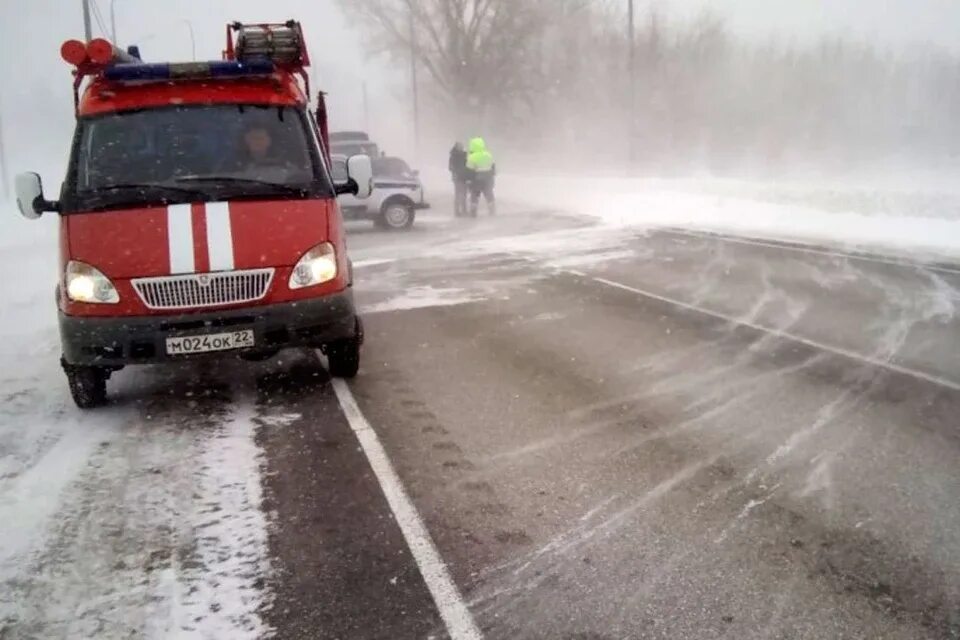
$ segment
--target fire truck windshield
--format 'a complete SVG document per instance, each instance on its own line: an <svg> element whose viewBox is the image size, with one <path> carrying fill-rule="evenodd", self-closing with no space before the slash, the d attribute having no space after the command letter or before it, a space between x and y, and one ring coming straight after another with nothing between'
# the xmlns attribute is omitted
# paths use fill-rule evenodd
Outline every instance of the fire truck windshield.
<svg viewBox="0 0 960 640"><path fill-rule="evenodd" d="M182 106L124 112L81 119L73 153L74 170L70 173L66 190L67 212L119 207L153 201L176 202L249 197L333 197L333 190L322 168L319 152L303 111L293 107L238 105L214 105L210 106Z"/></svg>

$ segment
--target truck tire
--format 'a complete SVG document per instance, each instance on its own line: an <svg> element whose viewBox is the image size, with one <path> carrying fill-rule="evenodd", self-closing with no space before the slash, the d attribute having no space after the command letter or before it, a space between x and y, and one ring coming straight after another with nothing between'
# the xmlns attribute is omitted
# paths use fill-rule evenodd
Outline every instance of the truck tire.
<svg viewBox="0 0 960 640"><path fill-rule="evenodd" d="M107 397L106 383L109 376L109 372L99 367L87 366L65 365L65 370L71 395L78 408L89 409L105 405Z"/></svg>
<svg viewBox="0 0 960 640"><path fill-rule="evenodd" d="M357 337L330 344L326 351L329 367L329 372L332 377L343 378L354 378L359 371L361 338Z"/></svg>
<svg viewBox="0 0 960 640"><path fill-rule="evenodd" d="M382 209L378 222L379 226L387 229L396 230L409 229L413 225L415 218L415 210L410 204L399 201L393 201L385 204Z"/></svg>

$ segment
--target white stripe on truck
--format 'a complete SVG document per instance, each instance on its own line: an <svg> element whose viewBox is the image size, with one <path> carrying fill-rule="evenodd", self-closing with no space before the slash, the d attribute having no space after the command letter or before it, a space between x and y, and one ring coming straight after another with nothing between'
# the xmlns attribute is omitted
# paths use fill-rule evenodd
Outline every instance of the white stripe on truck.
<svg viewBox="0 0 960 640"><path fill-rule="evenodd" d="M191 204L177 204L168 206L168 237L170 268L170 274L183 274L195 272L195 265Z"/></svg>
<svg viewBox="0 0 960 640"><path fill-rule="evenodd" d="M229 206L228 202L211 202L206 204L206 220L208 251L210 267L210 271L229 271L234 269L234 251Z"/></svg>

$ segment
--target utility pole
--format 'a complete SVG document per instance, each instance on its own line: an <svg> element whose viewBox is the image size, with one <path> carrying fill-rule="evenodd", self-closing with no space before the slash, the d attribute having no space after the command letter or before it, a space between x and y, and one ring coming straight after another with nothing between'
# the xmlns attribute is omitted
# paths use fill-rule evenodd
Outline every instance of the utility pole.
<svg viewBox="0 0 960 640"><path fill-rule="evenodd" d="M112 41L114 45L119 47L119 44L117 36L116 20L115 11L115 0L111 0L110 5L110 13L111 33Z"/></svg>
<svg viewBox="0 0 960 640"><path fill-rule="evenodd" d="M92 29L90 7L90 0L82 0L83 15L85 36L86 41L89 42L92 38Z"/></svg>
<svg viewBox="0 0 960 640"><path fill-rule="evenodd" d="M417 74L417 46L414 13L411 5L409 16L410 59L411 65L411 73L413 112L414 150L414 160L419 163L419 147L420 143L419 122L419 104Z"/></svg>
<svg viewBox="0 0 960 640"><path fill-rule="evenodd" d="M634 0L628 0L628 65L629 83L628 130L629 164L630 170L634 167L636 159L635 147L636 129L635 123L636 119L636 58L635 35L635 13Z"/></svg>
<svg viewBox="0 0 960 640"><path fill-rule="evenodd" d="M364 131L368 132L370 131L369 112L368 85L365 79L362 84L363 115L364 121Z"/></svg>
<svg viewBox="0 0 960 640"><path fill-rule="evenodd" d="M3 138L2 111L2 104L0 104L0 181L2 181L2 193L5 200L9 198L10 195L8 173L8 168L4 143Z"/></svg>

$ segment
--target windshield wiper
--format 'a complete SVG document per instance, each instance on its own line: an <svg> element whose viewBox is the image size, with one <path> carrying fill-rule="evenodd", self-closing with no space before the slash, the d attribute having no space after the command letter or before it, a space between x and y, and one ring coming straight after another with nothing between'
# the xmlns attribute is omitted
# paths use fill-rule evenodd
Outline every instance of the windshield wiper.
<svg viewBox="0 0 960 640"><path fill-rule="evenodd" d="M288 193L303 194L307 193L309 189L307 187L291 185L262 180L230 176L183 176L176 179L177 182L194 183L212 183L228 185L247 185L257 187L264 187L281 190Z"/></svg>
<svg viewBox="0 0 960 640"><path fill-rule="evenodd" d="M169 192L188 195L200 195L197 190L179 186L157 183L152 184L144 183L130 183L126 184L115 184L98 186L92 189L85 189L81 191L94 194L111 191L130 190L157 191Z"/></svg>

